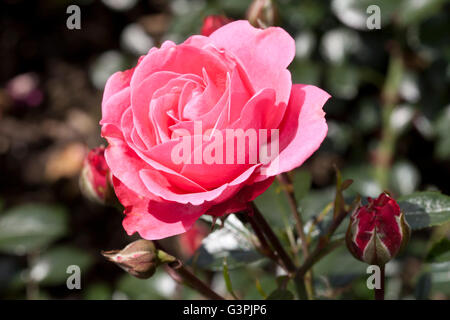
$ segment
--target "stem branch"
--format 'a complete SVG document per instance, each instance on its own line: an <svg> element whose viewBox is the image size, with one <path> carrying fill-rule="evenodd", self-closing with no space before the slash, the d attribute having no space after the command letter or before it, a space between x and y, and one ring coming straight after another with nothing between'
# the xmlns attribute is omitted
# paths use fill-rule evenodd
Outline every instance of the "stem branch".
<svg viewBox="0 0 450 320"><path fill-rule="evenodd" d="M382 103L382 128L381 139L376 150L375 159L375 175L382 189L387 189L389 180L389 172L397 138L397 134L391 124L392 114L399 100L398 93L404 71L404 66L401 52L398 46L393 46L391 53L386 79L381 93Z"/></svg>
<svg viewBox="0 0 450 320"><path fill-rule="evenodd" d="M277 176L282 188L286 194L288 199L292 214L296 222L295 224L297 232L301 242L302 251L304 260L308 259L310 253L309 248L307 237L304 231L304 223L301 215L298 209L298 204L293 191L293 185L291 180L287 173L282 173ZM314 299L314 291L312 270L311 270L304 275L305 288L309 299Z"/></svg>
<svg viewBox="0 0 450 320"><path fill-rule="evenodd" d="M249 217L250 219L254 219L255 222L261 230L265 235L279 257L288 273L294 274L296 270L295 266L291 259L284 249L278 238L275 234L270 226L264 218L257 207L251 202L251 208L252 212L250 212Z"/></svg>
<svg viewBox="0 0 450 320"><path fill-rule="evenodd" d="M188 270L178 258L176 261L166 264L166 270L171 277L177 282L184 281L193 288L206 297L213 300L225 300L224 298L212 290L212 289L189 270ZM157 247L165 252L167 252L158 241L154 241Z"/></svg>

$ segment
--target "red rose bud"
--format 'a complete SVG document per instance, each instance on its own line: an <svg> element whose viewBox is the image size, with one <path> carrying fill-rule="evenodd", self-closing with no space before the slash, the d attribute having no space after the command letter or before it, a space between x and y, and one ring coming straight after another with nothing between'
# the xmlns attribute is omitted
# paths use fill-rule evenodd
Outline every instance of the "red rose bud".
<svg viewBox="0 0 450 320"><path fill-rule="evenodd" d="M349 250L356 258L369 264L383 265L396 256L401 249L405 246L408 241L410 233L410 228L404 217L397 202L386 193L382 193L377 199L368 198L368 205L361 206L352 214L346 237L346 243Z"/></svg>
<svg viewBox="0 0 450 320"><path fill-rule="evenodd" d="M232 21L225 16L221 15L210 15L205 18L201 30L201 35L208 36L214 32L216 30Z"/></svg>
<svg viewBox="0 0 450 320"><path fill-rule="evenodd" d="M83 167L80 178L80 188L83 194L88 198L94 201L104 204L113 199L114 199L114 193L111 180L112 177L104 156L105 148L102 146L90 150L84 161Z"/></svg>
<svg viewBox="0 0 450 320"><path fill-rule="evenodd" d="M255 27L262 28L266 28L275 25L278 19L278 12L273 0L254 0L250 6L247 11L247 20Z"/></svg>
<svg viewBox="0 0 450 320"><path fill-rule="evenodd" d="M175 258L160 250L156 249L152 241L141 239L128 244L124 249L120 250L103 251L102 255L110 261L115 263L124 270L137 278L146 279L152 276L155 272L158 266L164 263L175 262Z"/></svg>

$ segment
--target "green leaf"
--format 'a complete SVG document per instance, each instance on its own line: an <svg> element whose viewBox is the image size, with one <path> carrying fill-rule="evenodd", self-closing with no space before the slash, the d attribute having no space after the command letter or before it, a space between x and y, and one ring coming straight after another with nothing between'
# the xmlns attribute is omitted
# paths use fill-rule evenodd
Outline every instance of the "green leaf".
<svg viewBox="0 0 450 320"><path fill-rule="evenodd" d="M66 233L67 229L67 212L60 206L41 204L25 204L13 208L0 215L0 251L8 253L17 254L21 255L34 250L44 247Z"/></svg>
<svg viewBox="0 0 450 320"><path fill-rule="evenodd" d="M294 294L289 291L285 289L277 289L271 293L267 298L266 300L293 300L294 298Z"/></svg>
<svg viewBox="0 0 450 320"><path fill-rule="evenodd" d="M442 238L441 240L433 244L432 248L430 250L427 255L426 260L428 262L441 262L450 261L450 240L446 238Z"/></svg>
<svg viewBox="0 0 450 320"><path fill-rule="evenodd" d="M398 201L401 208L405 215L407 221L413 230L440 225L450 221L450 197L442 194L439 192L427 191L425 192L419 192L399 198Z"/></svg>
<svg viewBox="0 0 450 320"><path fill-rule="evenodd" d="M228 292L232 295L234 299L238 300L239 299L236 295L233 290L233 288L230 275L229 272L226 258L224 258L223 263L223 276L226 286Z"/></svg>
<svg viewBox="0 0 450 320"><path fill-rule="evenodd" d="M93 262L92 257L84 251L75 247L69 246L57 246L44 253L43 255L39 257L32 267L30 273L31 278L35 281L41 283L41 285L59 285L65 283L69 275L66 271L69 266L74 265L79 267L82 275L86 273Z"/></svg>

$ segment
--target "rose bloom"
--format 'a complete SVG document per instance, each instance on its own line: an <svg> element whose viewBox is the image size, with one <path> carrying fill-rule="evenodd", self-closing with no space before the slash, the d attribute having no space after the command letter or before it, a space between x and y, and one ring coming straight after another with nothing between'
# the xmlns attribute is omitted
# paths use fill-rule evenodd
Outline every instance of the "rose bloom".
<svg viewBox="0 0 450 320"><path fill-rule="evenodd" d="M128 234L138 233L147 240L159 239L186 232L203 214L220 216L246 209L249 203L268 188L277 174L289 171L301 165L320 145L328 131L322 107L330 96L321 89L310 85L293 84L287 67L295 56L295 41L281 28L256 29L246 21L236 21L219 28L208 37L195 35L178 45L167 40L160 48L153 48L139 60L136 68L112 74L105 87L102 105L102 135L110 143L104 155L112 173L116 195L125 208L123 225ZM268 138L266 146L271 150L270 143L278 143L278 153L268 161L237 163L177 162L172 159L173 149L178 147L181 137L173 133L181 130L188 133L188 138L194 142L203 139L194 132L195 124L200 122L210 138L204 136L200 151L208 151L214 143L215 157L220 157L216 144L223 145L222 156L227 157L225 141L216 140L229 129L278 131L278 139ZM248 160L251 152L258 152L261 144L247 144L245 150L238 148ZM193 157L200 150L192 149Z"/></svg>

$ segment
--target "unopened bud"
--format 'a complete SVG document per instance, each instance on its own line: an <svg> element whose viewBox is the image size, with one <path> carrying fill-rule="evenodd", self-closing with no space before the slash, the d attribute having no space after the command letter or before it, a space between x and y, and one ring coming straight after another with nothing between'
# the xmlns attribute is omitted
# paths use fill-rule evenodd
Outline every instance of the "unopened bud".
<svg viewBox="0 0 450 320"><path fill-rule="evenodd" d="M351 219L346 236L346 243L349 250L356 258L369 264L379 265L383 265L396 256L409 240L410 232L410 228L397 202L386 193L382 193L377 199L368 198L368 205L361 206L352 214Z"/></svg>
<svg viewBox="0 0 450 320"><path fill-rule="evenodd" d="M84 196L99 203L104 204L113 200L115 196L111 181L112 177L104 156L105 148L101 146L88 151L89 152L84 161L83 168L80 177L80 188Z"/></svg>
<svg viewBox="0 0 450 320"><path fill-rule="evenodd" d="M278 12L273 0L254 0L250 6L247 11L247 20L254 26L260 28L265 28L276 25L278 18Z"/></svg>
<svg viewBox="0 0 450 320"><path fill-rule="evenodd" d="M156 249L154 244L152 241L141 239L128 244L124 249L120 250L103 251L102 255L110 261L115 263L124 270L137 278L146 279L152 276L155 272L158 266L162 264L176 261L176 259L163 251Z"/></svg>
<svg viewBox="0 0 450 320"><path fill-rule="evenodd" d="M202 28L201 29L201 35L208 36L221 27L233 21L229 19L225 16L221 15L212 15L205 17Z"/></svg>

